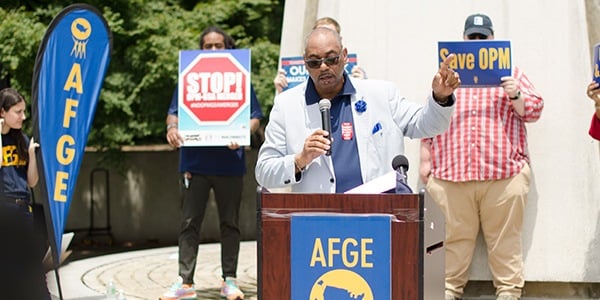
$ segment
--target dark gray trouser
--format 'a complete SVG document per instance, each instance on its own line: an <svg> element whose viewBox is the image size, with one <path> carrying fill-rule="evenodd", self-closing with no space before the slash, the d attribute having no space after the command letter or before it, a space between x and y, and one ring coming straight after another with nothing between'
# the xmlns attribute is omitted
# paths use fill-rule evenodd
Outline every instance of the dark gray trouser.
<svg viewBox="0 0 600 300"><path fill-rule="evenodd" d="M200 231L211 189L213 189L218 210L220 226L221 252L221 265L223 278L228 277L236 277L240 242L239 213L243 182L243 176L210 176L193 174L186 189L182 179L183 198L182 209L183 219L178 241L179 245L179 274L183 279L183 283L192 285L198 254L198 248L200 241Z"/></svg>

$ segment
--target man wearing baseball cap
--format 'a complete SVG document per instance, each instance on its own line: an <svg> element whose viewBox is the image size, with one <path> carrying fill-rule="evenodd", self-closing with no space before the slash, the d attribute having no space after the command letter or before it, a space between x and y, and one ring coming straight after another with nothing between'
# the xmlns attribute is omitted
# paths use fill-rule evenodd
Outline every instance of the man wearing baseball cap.
<svg viewBox="0 0 600 300"><path fill-rule="evenodd" d="M488 261L498 300L519 300L524 284L521 234L525 207L530 186L531 171L525 123L538 121L543 108L543 100L523 72L517 68L513 68L513 76L502 77L500 86L458 88L455 92L457 99L455 112L452 116L449 129L436 137L422 140L420 175L428 192L444 213L446 218L446 241L445 300L461 299L469 277L469 270L480 227L487 247ZM491 19L483 14L473 14L466 18L463 35L463 40L494 40L494 32Z"/></svg>
<svg viewBox="0 0 600 300"><path fill-rule="evenodd" d="M473 14L468 17L465 22L464 33L469 39L475 39L475 37L482 39L486 39L494 34L492 22L490 18L486 15L482 14Z"/></svg>

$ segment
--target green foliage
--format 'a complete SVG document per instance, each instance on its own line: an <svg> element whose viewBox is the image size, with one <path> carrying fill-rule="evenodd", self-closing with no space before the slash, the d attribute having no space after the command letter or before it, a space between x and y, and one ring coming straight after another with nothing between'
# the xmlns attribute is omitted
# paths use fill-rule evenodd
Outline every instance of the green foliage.
<svg viewBox="0 0 600 300"><path fill-rule="evenodd" d="M261 103L261 107L265 116L270 112L275 94L275 88L273 82L277 69L279 53L279 47L266 40L258 40L251 46L252 58L252 78L256 91L257 96ZM265 122L269 118L265 118L261 121Z"/></svg>
<svg viewBox="0 0 600 300"><path fill-rule="evenodd" d="M252 55L252 81L265 114L270 110L274 94L272 80L276 73L283 6L278 0L209 0L201 1L183 0L179 1L139 0L96 0L87 2L101 11L112 33L113 43L111 60L103 86L94 121L88 140L88 145L114 149L124 145L133 145L165 143L165 123L166 113L177 79L179 50L198 48L198 38L201 31L210 24L220 26L235 39L238 48L250 48ZM9 7L0 8L0 39L0 62L3 66L1 75L10 75L11 85L30 98L31 81L35 57L46 28L59 11L71 3L70 1L17 1Z"/></svg>
<svg viewBox="0 0 600 300"><path fill-rule="evenodd" d="M12 11L8 11L0 8L0 19L3 20L0 24L0 38L3 42L0 45L0 55L2 67L1 77L10 76L13 87L20 91L27 99L30 99L30 91L33 68L35 57L46 26L38 21L34 12L29 12L19 9Z"/></svg>

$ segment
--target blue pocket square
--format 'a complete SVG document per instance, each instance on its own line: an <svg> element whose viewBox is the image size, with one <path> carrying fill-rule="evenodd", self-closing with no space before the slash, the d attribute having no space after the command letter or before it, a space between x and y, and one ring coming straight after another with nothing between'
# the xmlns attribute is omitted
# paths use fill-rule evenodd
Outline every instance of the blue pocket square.
<svg viewBox="0 0 600 300"><path fill-rule="evenodd" d="M372 130L372 134L374 134L380 131L381 129L382 131L382 126L379 122L377 123L376 123Z"/></svg>

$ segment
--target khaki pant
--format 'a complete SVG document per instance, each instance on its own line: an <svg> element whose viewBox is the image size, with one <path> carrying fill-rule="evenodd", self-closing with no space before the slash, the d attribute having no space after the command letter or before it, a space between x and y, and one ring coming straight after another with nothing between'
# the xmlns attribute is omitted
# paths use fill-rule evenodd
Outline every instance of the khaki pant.
<svg viewBox="0 0 600 300"><path fill-rule="evenodd" d="M426 189L444 213L446 220L446 272L445 285L446 293L461 298L469 278L469 268L473 255L480 226L486 243L488 256L488 263L492 276L497 295L511 295L520 297L524 282L523 272L522 241L521 237L525 206L529 189L531 171L527 163L519 174L511 178L501 180L485 181L454 182L437 179L430 177Z"/></svg>

